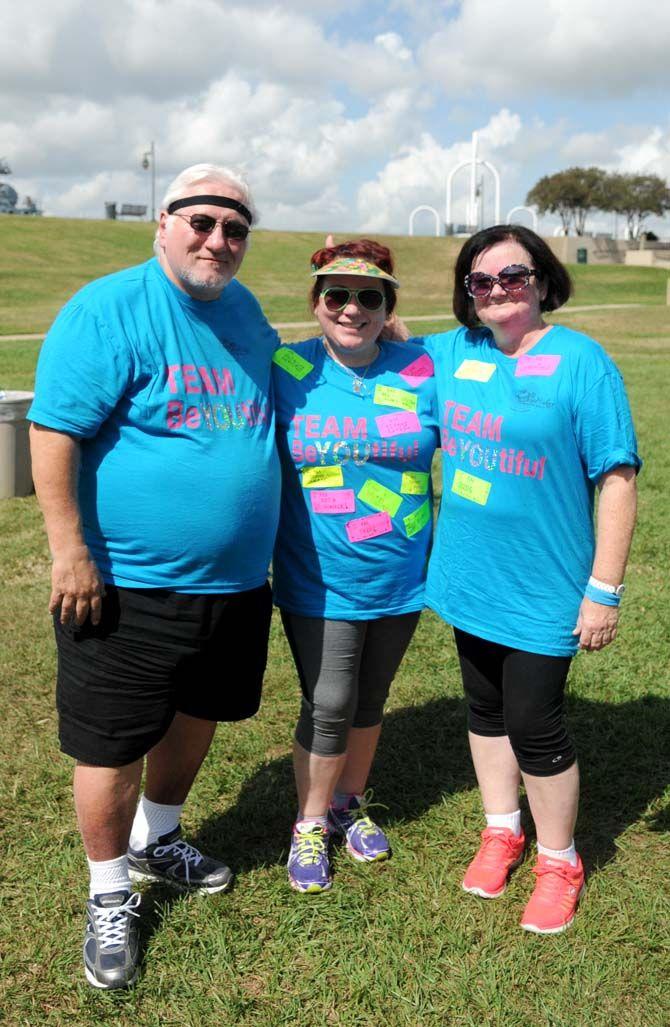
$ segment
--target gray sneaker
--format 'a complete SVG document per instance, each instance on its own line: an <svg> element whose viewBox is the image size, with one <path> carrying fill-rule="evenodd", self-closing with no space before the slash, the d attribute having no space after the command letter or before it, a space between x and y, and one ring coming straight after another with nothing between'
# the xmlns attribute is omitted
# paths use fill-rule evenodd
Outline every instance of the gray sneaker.
<svg viewBox="0 0 670 1027"><path fill-rule="evenodd" d="M184 890L191 890L212 894L227 890L232 885L233 875L228 866L201 853L198 849L181 839L181 829L178 825L172 832L159 838L157 842L142 850L128 849L128 860L130 877L134 881L157 881L164 882Z"/></svg>
<svg viewBox="0 0 670 1027"><path fill-rule="evenodd" d="M138 972L139 951L138 936L140 894L124 891L97 895L87 902L87 924L84 937L83 955L86 978L93 987L101 989L126 988L135 982Z"/></svg>

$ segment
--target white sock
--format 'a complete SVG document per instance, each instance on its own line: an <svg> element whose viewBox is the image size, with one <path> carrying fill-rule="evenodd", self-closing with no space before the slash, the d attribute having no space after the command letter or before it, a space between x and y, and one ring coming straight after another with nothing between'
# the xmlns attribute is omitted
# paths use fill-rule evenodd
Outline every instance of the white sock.
<svg viewBox="0 0 670 1027"><path fill-rule="evenodd" d="M487 827L507 828L513 832L516 837L520 836L521 832L520 809L513 812L504 814L485 814Z"/></svg>
<svg viewBox="0 0 670 1027"><path fill-rule="evenodd" d="M554 850L537 843L537 852L550 858L558 860L562 860L570 862L572 866L577 866L578 859L573 838L570 846L563 850Z"/></svg>
<svg viewBox="0 0 670 1027"><path fill-rule="evenodd" d="M183 804L177 805L167 805L155 803L150 800L143 794L139 801L130 836L130 847L134 850L141 850L158 841L159 837L166 835L178 826L183 808Z"/></svg>
<svg viewBox="0 0 670 1027"><path fill-rule="evenodd" d="M128 870L128 860L126 854L114 859L105 861L93 861L88 858L88 863L90 875L89 898L93 898L97 895L123 891L133 892Z"/></svg>
<svg viewBox="0 0 670 1027"><path fill-rule="evenodd" d="M299 813L295 823L295 830L302 834L311 831L315 826L319 826L328 830L328 822L327 815L312 817L304 817Z"/></svg>

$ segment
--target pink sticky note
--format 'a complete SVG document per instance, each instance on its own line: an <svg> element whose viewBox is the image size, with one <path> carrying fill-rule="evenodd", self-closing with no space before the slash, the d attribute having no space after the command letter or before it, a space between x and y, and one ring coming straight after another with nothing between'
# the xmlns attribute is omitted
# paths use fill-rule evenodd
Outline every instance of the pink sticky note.
<svg viewBox="0 0 670 1027"><path fill-rule="evenodd" d="M359 542L385 534L392 531L392 525L390 517L387 512L383 511L375 514L351 520L346 523L346 531L350 542Z"/></svg>
<svg viewBox="0 0 670 1027"><path fill-rule="evenodd" d="M375 418L379 432L382 437L387 437L406 433L419 432L422 428L417 413L402 411L401 412L382 415Z"/></svg>
<svg viewBox="0 0 670 1027"><path fill-rule="evenodd" d="M423 354L398 373L410 386L417 386L430 377L434 376L434 365L432 360L427 354Z"/></svg>
<svg viewBox="0 0 670 1027"><path fill-rule="evenodd" d="M537 355L525 354L518 358L515 371L515 377L530 376L549 376L553 375L561 359L561 355Z"/></svg>
<svg viewBox="0 0 670 1027"><path fill-rule="evenodd" d="M355 512L355 497L353 489L341 489L337 490L330 489L326 490L317 490L309 491L312 509L316 514L334 514Z"/></svg>

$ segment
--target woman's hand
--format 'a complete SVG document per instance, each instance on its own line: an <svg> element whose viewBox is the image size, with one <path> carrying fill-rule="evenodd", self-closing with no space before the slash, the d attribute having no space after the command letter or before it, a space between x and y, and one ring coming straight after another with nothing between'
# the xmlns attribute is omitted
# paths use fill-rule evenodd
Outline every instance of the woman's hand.
<svg viewBox="0 0 670 1027"><path fill-rule="evenodd" d="M582 601L573 635L579 635L579 649L586 651L599 651L612 642L617 634L619 607L596 603L586 597Z"/></svg>

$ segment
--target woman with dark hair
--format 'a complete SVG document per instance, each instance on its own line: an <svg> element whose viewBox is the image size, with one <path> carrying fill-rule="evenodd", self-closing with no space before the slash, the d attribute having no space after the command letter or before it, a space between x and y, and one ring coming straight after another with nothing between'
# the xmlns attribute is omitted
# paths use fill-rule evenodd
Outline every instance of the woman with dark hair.
<svg viewBox="0 0 670 1027"><path fill-rule="evenodd" d="M475 233L464 245L455 266L454 311L463 327L424 340L434 361L442 437L443 495L426 590L426 603L453 626L469 711L469 741L486 817L481 846L464 876L463 889L487 899L503 893L509 873L523 858L525 841L520 822L519 787L523 780L537 836L536 886L520 922L524 929L541 934L563 932L572 922L585 876L573 839L578 804L579 779L575 752L563 720L564 687L575 650L598 651L614 640L636 510L637 444L622 379L615 365L597 342L567 327L545 323L542 312L558 309L569 297L572 283L566 271L540 236L521 226L501 225ZM594 538L593 510L596 487L599 491L597 533Z"/></svg>
<svg viewBox="0 0 670 1027"><path fill-rule="evenodd" d="M283 478L281 516L273 563L273 590L300 678L302 702L294 743L294 766L299 805L288 862L289 883L300 892L320 892L330 888L329 833L344 836L348 852L361 863L388 859L391 849L385 833L370 817L366 785L381 729L383 709L390 685L415 630L424 601L425 572L432 527L431 459L439 441L431 361L420 346L382 340L381 333L395 307L397 284L390 250L374 241L362 240L324 248L313 254L311 303L323 335L276 351L274 381L278 442Z"/></svg>

